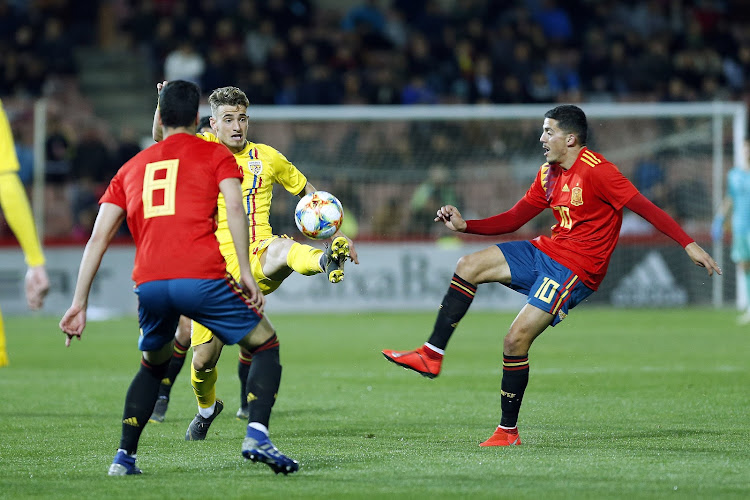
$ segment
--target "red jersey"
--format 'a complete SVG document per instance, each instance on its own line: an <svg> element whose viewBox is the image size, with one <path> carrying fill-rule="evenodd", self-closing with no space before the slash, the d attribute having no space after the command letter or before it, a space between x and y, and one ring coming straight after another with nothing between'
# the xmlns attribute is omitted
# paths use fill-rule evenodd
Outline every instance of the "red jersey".
<svg viewBox="0 0 750 500"><path fill-rule="evenodd" d="M114 203L127 212L127 223L136 245L135 262L132 277L136 284L157 280L184 278L207 279L224 278L226 271L226 264L215 236L216 224L215 218L220 181L227 178L243 178L242 172L230 151L223 145L207 142L193 135L180 133L171 136L139 153L121 167L110 183L99 203Z"/></svg>
<svg viewBox="0 0 750 500"><path fill-rule="evenodd" d="M612 253L618 241L622 220L622 207L639 192L636 187L614 165L599 154L583 148L572 167L566 171L558 165L543 164L535 180L523 198L530 204L540 208L552 208L557 222L552 228L552 237L540 236L533 240L532 244L559 263L574 271L586 286L596 290L605 276Z"/></svg>

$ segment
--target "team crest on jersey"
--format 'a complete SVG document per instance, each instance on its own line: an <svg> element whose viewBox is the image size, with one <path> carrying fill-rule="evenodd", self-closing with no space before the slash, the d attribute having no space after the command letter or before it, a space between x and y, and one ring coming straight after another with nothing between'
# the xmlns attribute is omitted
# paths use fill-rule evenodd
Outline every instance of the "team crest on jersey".
<svg viewBox="0 0 750 500"><path fill-rule="evenodd" d="M255 160L249 160L248 163L248 168L249 172L256 176L260 175L263 169L262 161L257 159Z"/></svg>
<svg viewBox="0 0 750 500"><path fill-rule="evenodd" d="M571 189L571 205L575 206L579 206L583 204L582 192L582 188L578 186L575 187Z"/></svg>

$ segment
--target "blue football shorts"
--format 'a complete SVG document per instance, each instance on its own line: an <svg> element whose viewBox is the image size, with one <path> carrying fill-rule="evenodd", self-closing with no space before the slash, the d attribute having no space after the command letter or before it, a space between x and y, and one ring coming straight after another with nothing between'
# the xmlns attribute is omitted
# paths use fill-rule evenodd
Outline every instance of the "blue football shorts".
<svg viewBox="0 0 750 500"><path fill-rule="evenodd" d="M554 326L565 318L570 310L593 293L594 291L583 284L577 275L548 256L528 241L515 241L497 244L509 265L511 274L511 281L510 288L528 296L527 303L553 315L550 325Z"/></svg>
<svg viewBox="0 0 750 500"><path fill-rule="evenodd" d="M241 292L238 284L227 274L227 279L176 279L145 282L135 287L134 291L138 297L138 311L141 334L139 341L139 350L144 351L158 350L173 339L180 315L184 315L208 327L224 344L231 345L239 341L254 329L263 317L257 310L249 306Z"/></svg>

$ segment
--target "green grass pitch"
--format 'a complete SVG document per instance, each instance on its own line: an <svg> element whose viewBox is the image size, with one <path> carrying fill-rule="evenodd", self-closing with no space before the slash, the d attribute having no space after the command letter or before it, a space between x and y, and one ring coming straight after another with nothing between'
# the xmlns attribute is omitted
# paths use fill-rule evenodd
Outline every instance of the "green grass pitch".
<svg viewBox="0 0 750 500"><path fill-rule="evenodd" d="M434 313L380 313L328 315L269 315L281 339L282 384L271 422L272 439L283 452L301 461L300 473L290 476L274 475L266 465L245 462L239 453L245 425L234 418L239 394L236 372L237 349L228 346L219 365L217 393L228 405L203 442L184 442L185 431L196 410L187 368L179 375L165 423L147 425L137 454L143 476L109 478L106 473L118 443L124 392L138 367L137 326L134 318L89 323L82 340L66 349L55 317L5 317L11 365L0 370L0 498L202 498L399 498L422 499L444 498L581 499L622 498L750 498L750 327L737 327L733 310L614 310L583 306L538 339L531 351L531 376L519 422L523 446L510 448L478 448L499 421L499 392L502 339L514 315L505 313L469 312L450 343L441 376L432 381L387 362L380 353L382 348L410 349L427 340Z"/></svg>

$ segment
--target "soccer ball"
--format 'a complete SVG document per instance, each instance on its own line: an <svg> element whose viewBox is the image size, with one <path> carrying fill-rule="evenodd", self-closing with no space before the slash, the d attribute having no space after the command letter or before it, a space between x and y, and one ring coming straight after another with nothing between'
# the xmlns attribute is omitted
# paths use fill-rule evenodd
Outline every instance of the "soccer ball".
<svg viewBox="0 0 750 500"><path fill-rule="evenodd" d="M295 210L295 222L299 230L306 236L312 239L326 239L334 235L341 225L343 220L344 213L341 203L336 197L329 193L324 191L316 191L303 196L298 203Z"/></svg>

